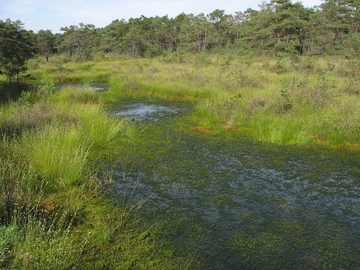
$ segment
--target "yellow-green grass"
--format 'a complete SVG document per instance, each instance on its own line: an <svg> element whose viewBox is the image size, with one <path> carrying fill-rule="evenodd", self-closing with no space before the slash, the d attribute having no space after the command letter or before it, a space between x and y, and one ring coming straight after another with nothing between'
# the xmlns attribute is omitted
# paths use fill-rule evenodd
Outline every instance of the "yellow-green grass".
<svg viewBox="0 0 360 270"><path fill-rule="evenodd" d="M124 148L134 129L127 122L107 115L103 102L112 102L122 97L156 97L172 100L182 100L194 103L193 125L201 129L222 132L244 132L256 140L281 144L306 144L315 142L338 146L357 147L359 143L360 118L357 73L353 60L347 62L340 59L306 58L294 63L290 59L242 58L237 56L205 55L184 55L181 60L169 56L155 59L138 59L120 58L112 60L81 62L70 62L54 58L48 63L42 59L32 60L30 72L35 79L50 78L54 81L83 81L109 79L111 90L101 95L89 89L76 89L69 87L49 96L43 97L35 93L31 96L23 97L16 103L8 103L0 107L0 193L4 195L0 199L0 233L3 240L0 244L0 267L38 269L50 264L57 268L86 268L95 265L101 269L120 268L174 269L183 258L164 257L158 242L156 229L147 227L132 211L136 208L130 205L119 206L104 197L105 187L96 176L96 159L106 152L111 153L110 144L113 140L123 144L119 149Z"/></svg>
<svg viewBox="0 0 360 270"><path fill-rule="evenodd" d="M174 269L181 259L165 256L155 227L150 227L136 217L136 210L140 207L142 202L135 204L118 204L108 198L105 184L107 179L100 180L96 177L101 167L96 165L98 160L103 158L102 153L106 152L111 153L110 146L111 141L116 138L116 143L125 143L133 129L126 121L109 116L102 105L95 99L79 98L74 100L68 97L75 91L80 91L76 96L89 95L81 89L73 89L60 92L46 98L40 98L34 103L9 103L0 107L0 129L1 133L0 150L0 197L0 268L13 269L43 269L49 267L56 269L83 268L96 267L102 269L113 269L127 267L154 269L167 268Z"/></svg>
<svg viewBox="0 0 360 270"><path fill-rule="evenodd" d="M358 139L354 136L357 125L358 111L353 109L353 115L347 113L344 107L357 108L358 83L357 61L332 58L319 57L283 58L251 58L232 55L213 55L209 54L195 55L173 55L151 59L142 59L120 58L109 60L82 62L68 62L64 64L68 69L64 74L64 81L84 80L102 78L108 78L111 88L102 101L111 102L121 97L157 97L165 99L190 101L196 104L195 120L198 126L219 130L219 128L229 129L234 128L239 131L245 131L256 140L285 144L293 144L317 142L339 145L358 145ZM340 124L339 115L347 116L346 125ZM38 69L50 64L44 62L38 65ZM58 71L47 75L57 76ZM347 104L339 107L338 104Z"/></svg>

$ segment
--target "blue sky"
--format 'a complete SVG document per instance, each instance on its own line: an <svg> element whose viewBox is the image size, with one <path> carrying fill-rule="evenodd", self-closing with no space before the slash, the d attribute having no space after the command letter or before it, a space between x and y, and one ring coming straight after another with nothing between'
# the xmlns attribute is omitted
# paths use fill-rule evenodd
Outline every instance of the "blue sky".
<svg viewBox="0 0 360 270"><path fill-rule="evenodd" d="M25 25L25 29L35 31L48 29L55 33L60 32L60 28L81 23L88 24L93 24L97 27L103 27L109 24L114 20L119 19L139 18L142 15L148 17L169 15L169 18L174 17L183 12L187 14L192 13L196 15L201 13L208 14L217 9L224 10L226 14L233 14L237 11L244 11L248 8L257 9L262 0L187 0L183 1L173 0L0 0L0 19L3 20L9 18L13 21L20 19ZM307 7L313 7L322 3L322 0L303 0L302 3Z"/></svg>

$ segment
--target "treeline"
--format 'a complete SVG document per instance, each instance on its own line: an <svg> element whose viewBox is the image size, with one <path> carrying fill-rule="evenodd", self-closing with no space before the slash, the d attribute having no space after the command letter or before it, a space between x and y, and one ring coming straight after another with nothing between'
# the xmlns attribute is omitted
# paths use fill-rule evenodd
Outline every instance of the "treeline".
<svg viewBox="0 0 360 270"><path fill-rule="evenodd" d="M209 14L188 14L182 13L174 18L164 16L132 18L128 20L115 20L104 28L96 28L93 24L83 24L61 27L61 33L54 34L49 30L41 30L36 33L25 30L21 21L0 20L0 70L10 76L18 75L22 68L22 61L34 55L41 54L48 60L51 54L67 53L70 59L89 59L96 51L111 55L126 54L132 57L153 57L173 52L186 53L197 53L207 51L226 51L232 53L262 55L274 55L283 53L302 54L355 56L359 53L360 43L360 2L355 0L325 0L319 7L307 8L300 2L293 2L289 0L273 0L260 4L258 10L251 9L233 14L225 14L224 10L217 9Z"/></svg>

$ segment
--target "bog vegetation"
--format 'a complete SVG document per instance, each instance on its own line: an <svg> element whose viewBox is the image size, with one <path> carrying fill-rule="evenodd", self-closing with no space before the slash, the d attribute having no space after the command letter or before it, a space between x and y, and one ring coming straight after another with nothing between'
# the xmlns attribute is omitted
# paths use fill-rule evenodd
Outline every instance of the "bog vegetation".
<svg viewBox="0 0 360 270"><path fill-rule="evenodd" d="M124 145L133 138L134 127L125 120L108 116L106 106L123 97L153 97L191 102L194 106L189 132L212 133L225 132L240 133L257 141L281 144L324 144L330 147L344 147L357 150L359 145L360 119L358 40L360 17L358 4L353 1L337 1L327 0L318 8L306 8L301 4L285 0L263 3L258 10L249 9L230 16L219 9L207 15L180 14L175 18L159 17L116 20L104 28L81 23L77 26L64 27L61 34L53 34L47 29L36 33L26 30L20 21L0 21L0 70L2 74L0 117L0 268L15 268L42 269L47 266L58 269L95 267L101 269L119 268L170 269L191 267L191 254L175 256L169 244L163 241L160 231L139 218L136 211L143 202L128 204L126 199L113 201L107 192L112 180L111 173L104 171L104 159L111 161L115 145ZM91 81L108 81L111 89L105 93L97 93L89 86ZM83 86L76 88L66 87L58 91L53 83L84 82Z"/></svg>

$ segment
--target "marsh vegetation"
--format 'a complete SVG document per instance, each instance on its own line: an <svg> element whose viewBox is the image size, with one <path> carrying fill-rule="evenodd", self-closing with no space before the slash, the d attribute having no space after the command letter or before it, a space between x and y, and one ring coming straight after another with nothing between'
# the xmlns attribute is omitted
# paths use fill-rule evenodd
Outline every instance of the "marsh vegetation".
<svg viewBox="0 0 360 270"><path fill-rule="evenodd" d="M209 14L180 14L174 18L156 16L114 21L104 28L82 23L61 28L61 33L53 34L50 30L28 31L20 20L0 19L0 269L359 269L360 234L359 221L360 190L359 151L360 117L359 4L355 1L324 1L319 7L308 8L299 2L273 0L259 4L259 9L226 14L224 10L216 10Z"/></svg>
<svg viewBox="0 0 360 270"><path fill-rule="evenodd" d="M354 59L305 56L296 60L287 56L276 58L221 54L180 54L174 53L155 58L139 59L121 57L83 62L73 62L59 56L48 62L41 58L30 59L29 64L32 80L23 81L32 86L16 95L6 95L6 83L2 87L4 101L0 108L0 173L1 181L0 222L0 266L6 268L20 268L39 269L49 265L53 268L185 269L223 268L274 269L292 267L353 269L359 267L359 232L358 221L359 185L358 152L360 124L358 64ZM139 102L142 109L160 113L154 118L130 118ZM109 90L100 92L91 87L94 81L108 81ZM53 83L69 84L59 90Z"/></svg>

